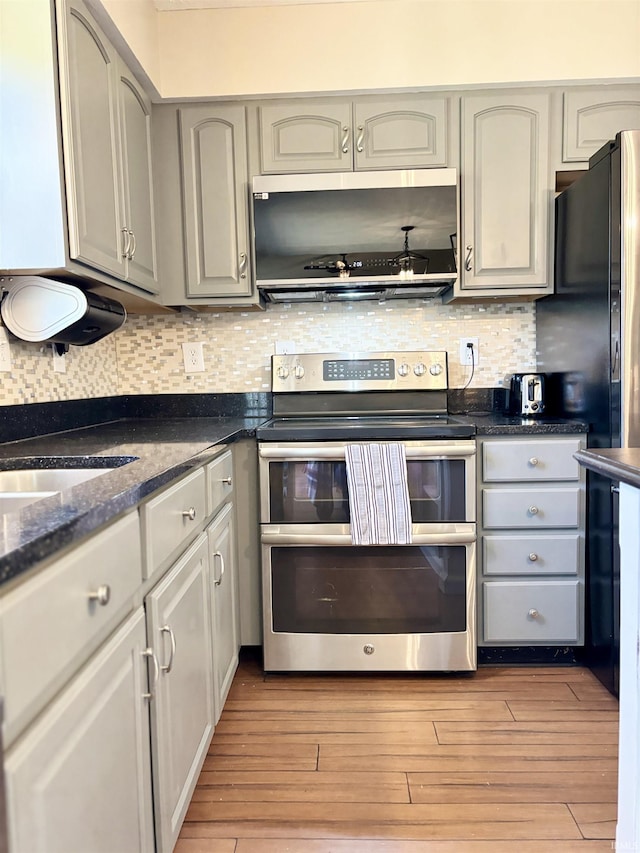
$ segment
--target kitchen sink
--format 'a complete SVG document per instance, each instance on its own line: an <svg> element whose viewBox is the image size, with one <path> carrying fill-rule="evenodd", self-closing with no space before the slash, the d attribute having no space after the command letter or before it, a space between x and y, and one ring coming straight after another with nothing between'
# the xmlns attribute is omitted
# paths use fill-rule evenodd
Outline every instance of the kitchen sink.
<svg viewBox="0 0 640 853"><path fill-rule="evenodd" d="M79 456L77 457L17 457L0 460L0 515L16 511L30 504L96 478L137 459L135 456Z"/></svg>

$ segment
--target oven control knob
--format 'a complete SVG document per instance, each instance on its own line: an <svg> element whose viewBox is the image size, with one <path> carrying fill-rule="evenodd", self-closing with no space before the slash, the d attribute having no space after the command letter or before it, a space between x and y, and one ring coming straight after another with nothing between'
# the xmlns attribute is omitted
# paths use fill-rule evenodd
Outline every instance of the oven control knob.
<svg viewBox="0 0 640 853"><path fill-rule="evenodd" d="M437 376L441 374L443 369L441 364L437 363L433 363L429 368L430 375Z"/></svg>
<svg viewBox="0 0 640 853"><path fill-rule="evenodd" d="M300 379L304 377L305 373L303 366L297 363L294 367L293 371L294 375L297 379Z"/></svg>
<svg viewBox="0 0 640 853"><path fill-rule="evenodd" d="M398 375L402 377L406 377L408 374L410 370L410 366L406 363L402 363L398 366L397 371Z"/></svg>
<svg viewBox="0 0 640 853"><path fill-rule="evenodd" d="M414 366L414 374L417 376L423 376L426 372L427 369L424 363L420 362Z"/></svg>
<svg viewBox="0 0 640 853"><path fill-rule="evenodd" d="M289 374L289 368L285 365L280 365L277 369L277 374L278 378L284 380L288 378Z"/></svg>

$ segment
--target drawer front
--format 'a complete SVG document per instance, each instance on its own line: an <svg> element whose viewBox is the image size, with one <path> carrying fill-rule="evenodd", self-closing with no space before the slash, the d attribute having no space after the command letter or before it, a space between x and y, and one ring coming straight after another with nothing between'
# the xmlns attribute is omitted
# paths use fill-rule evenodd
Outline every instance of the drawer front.
<svg viewBox="0 0 640 853"><path fill-rule="evenodd" d="M206 513L205 468L200 468L176 484L170 487L141 507L144 551L144 577L149 578L175 554L182 545L186 546L202 526Z"/></svg>
<svg viewBox="0 0 640 853"><path fill-rule="evenodd" d="M541 583L491 581L484 584L484 641L491 643L578 643L580 639L580 589L578 580L548 581Z"/></svg>
<svg viewBox="0 0 640 853"><path fill-rule="evenodd" d="M0 600L0 615L5 681L5 725L8 739L37 713L52 694L90 655L123 615L128 603L133 607L133 597L142 580L142 563L138 513L132 513L67 554ZM102 588L102 601L90 597Z"/></svg>
<svg viewBox="0 0 640 853"><path fill-rule="evenodd" d="M499 481L578 480L580 476L580 466L572 455L581 448L581 439L576 437L562 439L501 441L484 441L482 451L483 479L488 482Z"/></svg>
<svg viewBox="0 0 640 853"><path fill-rule="evenodd" d="M548 489L483 489L483 508L482 523L485 528L534 528L557 527L577 527L579 523L580 499L580 487Z"/></svg>
<svg viewBox="0 0 640 853"><path fill-rule="evenodd" d="M231 450L228 450L208 465L206 469L207 485L207 498L208 502L207 513L209 517L215 514L233 492L233 459Z"/></svg>
<svg viewBox="0 0 640 853"><path fill-rule="evenodd" d="M560 574L578 574L580 563L580 534L510 536L488 535L483 536L483 572L487 575L537 575Z"/></svg>

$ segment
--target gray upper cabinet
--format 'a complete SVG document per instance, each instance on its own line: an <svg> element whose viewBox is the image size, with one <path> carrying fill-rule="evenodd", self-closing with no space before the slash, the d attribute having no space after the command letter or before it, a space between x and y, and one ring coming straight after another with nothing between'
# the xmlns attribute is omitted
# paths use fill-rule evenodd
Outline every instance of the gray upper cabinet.
<svg viewBox="0 0 640 853"><path fill-rule="evenodd" d="M313 99L262 104L259 108L260 169L263 174L287 172L318 172L447 166L449 99L443 96L397 95L384 98L363 98L355 102L339 99L325 101Z"/></svg>
<svg viewBox="0 0 640 853"><path fill-rule="evenodd" d="M551 292L548 255L549 251L553 179L550 171L549 146L550 95L546 93L512 93L471 96L462 99L462 215L461 268L456 295L490 296L531 294L536 297Z"/></svg>
<svg viewBox="0 0 640 853"><path fill-rule="evenodd" d="M590 87L568 90L563 93L563 126L562 157L563 163L586 162L603 145L614 137L620 130L640 129L640 85L617 87Z"/></svg>
<svg viewBox="0 0 640 853"><path fill-rule="evenodd" d="M186 266L186 297L246 298L251 296L252 286L249 266L248 227L248 176L245 108L241 106L204 105L183 107L179 111L179 133L180 137Z"/></svg>
<svg viewBox="0 0 640 853"><path fill-rule="evenodd" d="M157 281L151 172L151 111L149 101L81 0L70 0L67 15L62 17L60 25L62 119L68 206L69 246L70 256L153 293L158 293Z"/></svg>

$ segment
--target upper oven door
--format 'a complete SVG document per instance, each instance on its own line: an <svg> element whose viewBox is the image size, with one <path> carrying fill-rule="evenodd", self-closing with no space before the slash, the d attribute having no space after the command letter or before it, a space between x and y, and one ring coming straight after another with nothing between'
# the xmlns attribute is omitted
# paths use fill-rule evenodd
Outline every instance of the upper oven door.
<svg viewBox="0 0 640 853"><path fill-rule="evenodd" d="M350 521L345 456L346 442L309 442L305 443L263 443L259 444L261 505L261 523L284 524L344 524ZM476 516L475 476L475 440L439 440L432 442L404 442L407 461L407 478L413 523L475 522Z"/></svg>

